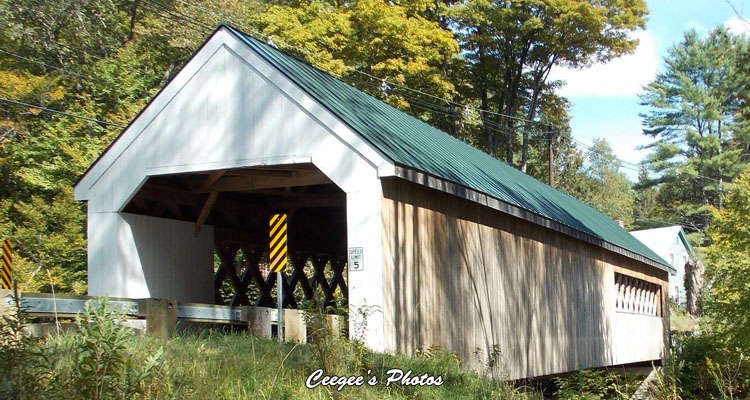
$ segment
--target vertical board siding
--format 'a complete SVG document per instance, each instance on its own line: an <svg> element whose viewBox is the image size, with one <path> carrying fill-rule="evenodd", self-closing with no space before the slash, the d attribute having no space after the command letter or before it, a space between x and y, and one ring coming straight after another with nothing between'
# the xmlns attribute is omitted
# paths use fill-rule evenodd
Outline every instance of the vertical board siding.
<svg viewBox="0 0 750 400"><path fill-rule="evenodd" d="M122 208L152 170L163 170L172 167L175 172L199 171L227 165L244 166L243 160L268 160L310 156L316 165L341 187L359 187L363 181L377 176L376 168L362 161L361 156L320 122L313 118L271 81L226 46L218 46L214 52L166 105L140 132L125 132L136 136L91 189L89 196L112 196L105 202L98 202L104 209L96 211L116 211Z"/></svg>
<svg viewBox="0 0 750 400"><path fill-rule="evenodd" d="M218 32L161 93L131 124L77 185L75 198L89 201L89 289L91 294L130 297L160 297L197 302L213 302L213 228L204 225L197 240L192 238L194 224L127 214L120 212L149 176L310 161L347 194L347 216L349 225L361 228L347 233L349 245L364 247L367 269L349 278L351 307L355 308L365 304L382 307L382 292L380 288L381 240L380 230L381 192L378 174L394 166L276 70L231 35ZM375 317L369 320L366 342L371 348L383 350L383 324Z"/></svg>
<svg viewBox="0 0 750 400"><path fill-rule="evenodd" d="M667 273L602 249L468 201L395 178L383 178L383 247L384 313L387 349L409 353L435 345L457 354L464 364L501 378L512 379L553 374L585 368L661 359L663 354L663 318L615 313L614 271L619 271L662 285Z"/></svg>
<svg viewBox="0 0 750 400"><path fill-rule="evenodd" d="M190 302L213 303L213 228L206 225L197 238L193 237L194 224L185 222L147 216L123 213L89 213L89 233L96 233L90 237L89 268L89 295L107 295L115 297L142 298L156 297Z"/></svg>

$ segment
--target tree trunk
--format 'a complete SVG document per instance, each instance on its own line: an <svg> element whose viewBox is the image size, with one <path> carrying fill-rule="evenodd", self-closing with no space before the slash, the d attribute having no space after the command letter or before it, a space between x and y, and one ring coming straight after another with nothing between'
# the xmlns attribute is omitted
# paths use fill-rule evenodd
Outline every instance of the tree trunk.
<svg viewBox="0 0 750 400"><path fill-rule="evenodd" d="M532 89L532 95L528 110L524 127L523 136L522 148L521 171L525 173L527 169L529 142L531 121L533 121L536 116L539 98L541 93L543 83L546 81L552 66L556 61L556 56L551 56L549 63L545 66L534 73L534 79Z"/></svg>
<svg viewBox="0 0 750 400"><path fill-rule="evenodd" d="M134 0L133 5L131 10L130 21L130 29L129 33L128 40L132 40L134 37L134 30L136 21L137 9L138 9L140 0Z"/></svg>
<svg viewBox="0 0 750 400"><path fill-rule="evenodd" d="M702 311L702 305L701 300L702 290L704 283L704 276L705 268L699 260L690 260L685 266L685 280L684 284L686 293L686 306L688 313L694 316L699 316Z"/></svg>

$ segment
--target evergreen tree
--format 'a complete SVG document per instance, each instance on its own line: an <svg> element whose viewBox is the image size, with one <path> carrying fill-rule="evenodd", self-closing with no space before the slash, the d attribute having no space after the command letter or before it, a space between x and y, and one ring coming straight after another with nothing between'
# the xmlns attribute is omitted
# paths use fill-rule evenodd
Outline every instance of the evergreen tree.
<svg viewBox="0 0 750 400"><path fill-rule="evenodd" d="M672 217L694 226L696 230L703 231L710 223L710 206L722 208L722 198L733 179L748 166L748 125L741 122L743 109L746 105L749 76L741 72L750 57L750 46L746 37L733 35L723 28L717 28L701 39L695 31L686 32L682 42L671 48L665 60L667 69L648 85L641 97L643 105L649 106L649 111L642 115L645 134L656 139L648 148L652 149L646 165L661 178L652 183L661 185L659 191L660 203L674 212Z"/></svg>

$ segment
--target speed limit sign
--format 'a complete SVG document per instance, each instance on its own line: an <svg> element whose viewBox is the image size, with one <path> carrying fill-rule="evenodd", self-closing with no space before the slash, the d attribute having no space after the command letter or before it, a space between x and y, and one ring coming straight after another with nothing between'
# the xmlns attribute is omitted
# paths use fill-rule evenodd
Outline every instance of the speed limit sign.
<svg viewBox="0 0 750 400"><path fill-rule="evenodd" d="M361 271L364 269L363 252L363 247L354 247L349 249L349 271Z"/></svg>

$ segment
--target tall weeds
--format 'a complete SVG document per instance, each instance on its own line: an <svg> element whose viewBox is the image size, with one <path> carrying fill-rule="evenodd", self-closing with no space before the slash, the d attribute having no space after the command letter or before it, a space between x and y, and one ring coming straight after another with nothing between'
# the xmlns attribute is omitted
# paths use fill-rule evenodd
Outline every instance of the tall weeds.
<svg viewBox="0 0 750 400"><path fill-rule="evenodd" d="M166 368L163 362L163 351L156 341L146 337L136 337L133 331L120 323L126 318L122 313L111 308L108 301L105 299L97 303L87 302L83 313L75 320L75 331L45 339L32 338L23 328L25 321L18 309L14 308L11 314L4 316L0 328L0 361L3 370L0 379L0 398L15 399L61 399L68 400L82 398L95 400L116 399L145 399L165 397L170 389Z"/></svg>

